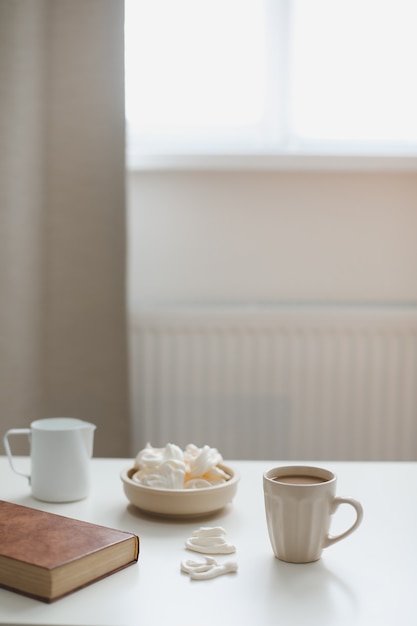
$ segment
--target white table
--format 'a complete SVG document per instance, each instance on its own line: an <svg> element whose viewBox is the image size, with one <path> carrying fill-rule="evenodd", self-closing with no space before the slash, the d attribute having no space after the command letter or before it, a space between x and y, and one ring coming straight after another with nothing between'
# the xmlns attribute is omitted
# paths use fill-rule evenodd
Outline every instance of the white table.
<svg viewBox="0 0 417 626"><path fill-rule="evenodd" d="M210 518L184 521L173 521L147 517L131 506L125 497L119 475L120 470L132 464L129 459L93 459L93 487L91 496L82 502L56 505L39 502L31 498L27 481L13 473L4 457L0 457L0 498L22 504L138 533L141 543L139 563L49 605L0 589L0 624L37 624L107 626L157 626L166 624L170 626L270 626L278 624L285 626L392 626L396 624L411 626L417 623L417 463L311 463L329 468L338 474L338 495L351 495L360 500L364 508L364 522L353 535L324 551L321 561L304 565L282 563L273 557L265 523L262 484L262 472L274 465L283 464L276 461L229 461L242 475L234 503ZM230 557L238 562L239 572L204 581L193 581L180 571L180 561L187 558L200 559L201 555L184 550L184 542L200 525L220 525L225 528L229 541L237 546L237 553ZM350 507L342 507L334 521L333 531L350 522Z"/></svg>

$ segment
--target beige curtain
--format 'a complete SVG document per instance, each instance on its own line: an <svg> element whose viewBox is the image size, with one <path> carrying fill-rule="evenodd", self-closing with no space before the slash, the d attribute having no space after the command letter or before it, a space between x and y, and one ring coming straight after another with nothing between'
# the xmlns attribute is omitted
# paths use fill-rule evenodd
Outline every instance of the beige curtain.
<svg viewBox="0 0 417 626"><path fill-rule="evenodd" d="M125 296L125 211L123 45L123 0L0 0L0 435L8 428L28 425L33 419L51 416L72 416L95 422L97 426L95 456L123 456L128 454L129 433Z"/></svg>

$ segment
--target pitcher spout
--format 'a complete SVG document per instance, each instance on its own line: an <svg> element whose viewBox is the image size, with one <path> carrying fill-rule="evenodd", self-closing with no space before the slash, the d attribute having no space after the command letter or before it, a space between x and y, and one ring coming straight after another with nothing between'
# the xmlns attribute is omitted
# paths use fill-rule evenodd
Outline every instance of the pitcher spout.
<svg viewBox="0 0 417 626"><path fill-rule="evenodd" d="M91 423L85 422L81 430L84 443L87 453L87 455L91 458L93 454L94 438L94 434L97 426Z"/></svg>

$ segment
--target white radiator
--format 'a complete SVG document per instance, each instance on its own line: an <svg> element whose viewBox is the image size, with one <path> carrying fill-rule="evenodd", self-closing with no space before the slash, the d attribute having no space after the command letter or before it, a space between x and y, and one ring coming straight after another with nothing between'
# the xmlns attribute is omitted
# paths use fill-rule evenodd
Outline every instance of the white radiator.
<svg viewBox="0 0 417 626"><path fill-rule="evenodd" d="M340 460L417 460L417 311L414 307L371 308L334 306L318 308L228 309L147 311L131 321L131 379L133 426L132 453L136 452L149 441L157 447L172 442L184 447L187 443L208 444L219 449L225 458Z"/></svg>

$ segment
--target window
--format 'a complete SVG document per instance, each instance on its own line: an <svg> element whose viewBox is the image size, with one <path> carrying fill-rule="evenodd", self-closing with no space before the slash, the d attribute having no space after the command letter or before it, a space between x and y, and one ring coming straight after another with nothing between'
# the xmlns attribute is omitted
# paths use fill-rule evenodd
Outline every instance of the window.
<svg viewBox="0 0 417 626"><path fill-rule="evenodd" d="M336 154L417 155L417 83L416 79L417 41L414 32L417 16L417 3L413 0L126 0L126 110L129 162L134 165L144 158L167 155L253 155Z"/></svg>

